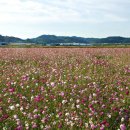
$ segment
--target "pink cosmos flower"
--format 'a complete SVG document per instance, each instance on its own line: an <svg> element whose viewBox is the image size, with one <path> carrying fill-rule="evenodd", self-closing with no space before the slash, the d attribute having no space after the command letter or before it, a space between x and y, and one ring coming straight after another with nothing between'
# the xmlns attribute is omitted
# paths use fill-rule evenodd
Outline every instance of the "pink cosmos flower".
<svg viewBox="0 0 130 130"><path fill-rule="evenodd" d="M59 94L63 97L64 96L64 92L62 92Z"/></svg>
<svg viewBox="0 0 130 130"><path fill-rule="evenodd" d="M94 124L91 124L91 129L94 130L96 127Z"/></svg>
<svg viewBox="0 0 130 130"><path fill-rule="evenodd" d="M55 83L53 82L51 82L51 86L54 87L55 85Z"/></svg>
<svg viewBox="0 0 130 130"><path fill-rule="evenodd" d="M61 116L62 116L62 112L59 112L58 115Z"/></svg>
<svg viewBox="0 0 130 130"><path fill-rule="evenodd" d="M16 130L23 130L23 127L21 126L16 126L18 127L14 129Z"/></svg>
<svg viewBox="0 0 130 130"><path fill-rule="evenodd" d="M129 91L127 89L126 94L127 95L129 95Z"/></svg>
<svg viewBox="0 0 130 130"><path fill-rule="evenodd" d="M14 92L15 90L15 88L9 88L9 92Z"/></svg>
<svg viewBox="0 0 130 130"><path fill-rule="evenodd" d="M121 124L120 127L121 130L126 130L126 128L125 124Z"/></svg>
<svg viewBox="0 0 130 130"><path fill-rule="evenodd" d="M41 100L41 99L40 95L39 95L35 97L34 100L36 102L42 101Z"/></svg>

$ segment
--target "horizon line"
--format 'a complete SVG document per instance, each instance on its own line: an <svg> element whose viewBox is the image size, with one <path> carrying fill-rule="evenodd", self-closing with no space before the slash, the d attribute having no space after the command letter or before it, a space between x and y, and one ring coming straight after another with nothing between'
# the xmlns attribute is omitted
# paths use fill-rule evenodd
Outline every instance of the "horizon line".
<svg viewBox="0 0 130 130"><path fill-rule="evenodd" d="M45 35L51 36L64 37L75 37L88 38L95 38L99 39L103 38L116 37L130 38L130 37L126 36L116 35L109 35L105 37L87 37L83 36L71 35L63 35L49 34L42 34L35 37L29 38L30 37L25 38L22 38L18 36L9 35L5 35L1 34L0 35L6 37L6 36L9 37L13 37L23 39L23 40L35 38Z"/></svg>

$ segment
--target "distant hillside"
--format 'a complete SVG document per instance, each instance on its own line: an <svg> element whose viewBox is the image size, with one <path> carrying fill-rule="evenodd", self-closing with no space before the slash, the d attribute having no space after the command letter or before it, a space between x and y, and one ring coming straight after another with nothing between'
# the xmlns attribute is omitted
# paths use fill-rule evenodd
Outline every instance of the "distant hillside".
<svg viewBox="0 0 130 130"><path fill-rule="evenodd" d="M126 38L122 37L118 36L120 37L111 37L103 38L99 39L98 43L130 43L130 38Z"/></svg>
<svg viewBox="0 0 130 130"><path fill-rule="evenodd" d="M67 45L75 45L79 44L84 45L92 45L109 44L130 44L130 38L121 37L119 36L115 36L104 38L86 38L73 36L71 37L67 36L63 36L47 35L42 35L36 38L28 39L24 40L20 38L14 37L4 36L0 35L0 43L10 44L11 43L32 43L46 45L64 45L62 44Z"/></svg>
<svg viewBox="0 0 130 130"><path fill-rule="evenodd" d="M63 36L47 35L43 35L36 38L30 39L29 40L38 44L49 44L54 43L52 44L65 43L79 43L94 44L98 44L105 43L112 44L117 43L115 44L119 43L123 44L126 43L130 43L130 38L126 38L122 37L118 36L120 37L116 37L112 36L114 37L100 38L87 38L72 36L73 37Z"/></svg>
<svg viewBox="0 0 130 130"><path fill-rule="evenodd" d="M24 40L19 38L14 37L4 36L0 35L0 42L5 43L11 43L12 42L17 43L24 42Z"/></svg>
<svg viewBox="0 0 130 130"><path fill-rule="evenodd" d="M46 44L55 43L53 44L60 43L88 43L85 38L79 37L74 37L76 36L71 37L63 36L47 35L44 35L40 36L36 38L30 39L30 41L40 44Z"/></svg>

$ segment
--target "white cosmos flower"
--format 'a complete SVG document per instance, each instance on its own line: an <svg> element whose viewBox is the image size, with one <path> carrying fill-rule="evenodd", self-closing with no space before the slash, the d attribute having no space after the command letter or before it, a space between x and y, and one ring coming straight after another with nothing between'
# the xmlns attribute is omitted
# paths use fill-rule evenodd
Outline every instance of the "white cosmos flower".
<svg viewBox="0 0 130 130"><path fill-rule="evenodd" d="M7 127L3 127L3 130L8 130Z"/></svg>
<svg viewBox="0 0 130 130"><path fill-rule="evenodd" d="M80 108L80 105L76 105L77 108Z"/></svg>
<svg viewBox="0 0 130 130"><path fill-rule="evenodd" d="M79 103L81 101L78 99L77 98L76 103Z"/></svg>
<svg viewBox="0 0 130 130"><path fill-rule="evenodd" d="M67 100L62 100L62 104L68 103L67 102Z"/></svg>
<svg viewBox="0 0 130 130"><path fill-rule="evenodd" d="M54 87L55 85L55 83L53 82L51 82L51 86Z"/></svg>
<svg viewBox="0 0 130 130"><path fill-rule="evenodd" d="M123 116L121 119L121 122L125 121L124 120Z"/></svg>
<svg viewBox="0 0 130 130"><path fill-rule="evenodd" d="M65 116L69 116L71 114L67 113L66 112Z"/></svg>
<svg viewBox="0 0 130 130"><path fill-rule="evenodd" d="M23 107L22 108L21 106L20 111L23 111Z"/></svg>
<svg viewBox="0 0 130 130"><path fill-rule="evenodd" d="M108 117L111 118L111 116L112 115L108 114Z"/></svg>
<svg viewBox="0 0 130 130"><path fill-rule="evenodd" d="M31 102L34 98L34 96L31 96Z"/></svg>
<svg viewBox="0 0 130 130"><path fill-rule="evenodd" d="M14 110L15 108L15 106L11 105L13 106L9 106L10 111L11 110Z"/></svg>
<svg viewBox="0 0 130 130"><path fill-rule="evenodd" d="M16 107L19 107L21 105L17 104L16 103Z"/></svg>
<svg viewBox="0 0 130 130"><path fill-rule="evenodd" d="M27 127L30 125L27 123L24 125Z"/></svg>
<svg viewBox="0 0 130 130"><path fill-rule="evenodd" d="M75 104L73 103L71 107L71 109L75 109Z"/></svg>
<svg viewBox="0 0 130 130"><path fill-rule="evenodd" d="M70 124L72 128L74 125L74 124L71 120Z"/></svg>
<svg viewBox="0 0 130 130"><path fill-rule="evenodd" d="M96 97L96 95L97 94L93 93L93 97Z"/></svg>
<svg viewBox="0 0 130 130"><path fill-rule="evenodd" d="M13 116L15 120L16 119L19 117L16 115Z"/></svg>
<svg viewBox="0 0 130 130"><path fill-rule="evenodd" d="M71 98L70 101L71 102L74 100Z"/></svg>
<svg viewBox="0 0 130 130"><path fill-rule="evenodd" d="M85 127L88 128L88 123L85 123Z"/></svg>
<svg viewBox="0 0 130 130"><path fill-rule="evenodd" d="M27 85L27 88L31 87Z"/></svg>

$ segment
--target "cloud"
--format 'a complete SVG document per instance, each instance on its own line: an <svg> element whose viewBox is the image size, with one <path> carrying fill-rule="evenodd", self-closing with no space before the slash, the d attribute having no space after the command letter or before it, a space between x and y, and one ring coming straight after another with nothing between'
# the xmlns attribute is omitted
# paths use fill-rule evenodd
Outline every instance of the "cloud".
<svg viewBox="0 0 130 130"><path fill-rule="evenodd" d="M90 0L63 0L36 0L1 0L0 3L1 7L0 10L0 14L1 20L0 18L0 23L14 23L22 21L22 22L27 23L41 23L58 22L62 23L63 22L80 22L93 23L112 22L120 22L125 21L129 18L122 15L127 12L126 11L130 13L129 9L128 8L128 3L130 6L130 2L127 0L121 1L123 0Z"/></svg>
<svg viewBox="0 0 130 130"><path fill-rule="evenodd" d="M120 34L129 35L130 10L129 9L130 5L130 1L128 0L0 0L0 29L2 34L26 37L30 37L45 33L49 34L68 35L76 35L84 36L88 34L87 36L94 36L92 35L99 36L106 36L106 34L114 34L114 35L120 32Z"/></svg>

